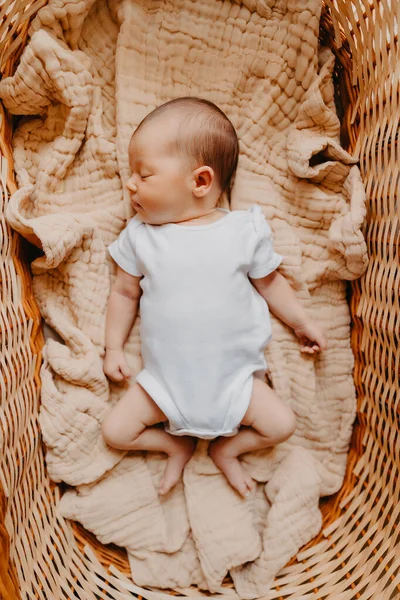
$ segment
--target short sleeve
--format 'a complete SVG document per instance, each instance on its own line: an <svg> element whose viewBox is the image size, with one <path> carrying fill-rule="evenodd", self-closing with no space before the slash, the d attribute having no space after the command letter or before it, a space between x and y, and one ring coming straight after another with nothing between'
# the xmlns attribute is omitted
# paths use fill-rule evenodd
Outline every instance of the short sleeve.
<svg viewBox="0 0 400 600"><path fill-rule="evenodd" d="M118 237L107 249L109 253L116 263L125 271L129 274L135 276L142 276L143 274L138 266L136 252L136 245L139 228L142 222L134 217L130 220L125 228L121 232Z"/></svg>
<svg viewBox="0 0 400 600"><path fill-rule="evenodd" d="M263 214L260 206L254 205L248 210L252 213L254 226L258 237L258 242L254 254L252 263L249 272L249 276L255 279L267 276L275 270L281 264L283 257L274 251L273 242L273 235L269 225Z"/></svg>

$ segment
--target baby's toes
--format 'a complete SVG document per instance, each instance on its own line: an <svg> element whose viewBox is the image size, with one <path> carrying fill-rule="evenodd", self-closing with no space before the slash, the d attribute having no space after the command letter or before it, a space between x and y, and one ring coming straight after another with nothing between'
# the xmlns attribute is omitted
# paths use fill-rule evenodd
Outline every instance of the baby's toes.
<svg viewBox="0 0 400 600"><path fill-rule="evenodd" d="M245 478L245 494L247 497L252 490L253 490L253 486L254 486L252 478L248 475L246 475Z"/></svg>
<svg viewBox="0 0 400 600"><path fill-rule="evenodd" d="M244 498L246 498L250 493L249 489L247 487L246 483L243 481L242 481L235 486L240 495Z"/></svg>
<svg viewBox="0 0 400 600"><path fill-rule="evenodd" d="M167 493L167 488L164 479L162 479L159 486L159 492L162 496L163 495Z"/></svg>
<svg viewBox="0 0 400 600"><path fill-rule="evenodd" d="M309 347L307 346L303 348L300 350L304 353L309 354L313 354L313 350Z"/></svg>
<svg viewBox="0 0 400 600"><path fill-rule="evenodd" d="M246 497L247 497L252 490L253 490L254 484L254 483L250 475L247 471L242 464L243 474L243 490L242 495Z"/></svg>

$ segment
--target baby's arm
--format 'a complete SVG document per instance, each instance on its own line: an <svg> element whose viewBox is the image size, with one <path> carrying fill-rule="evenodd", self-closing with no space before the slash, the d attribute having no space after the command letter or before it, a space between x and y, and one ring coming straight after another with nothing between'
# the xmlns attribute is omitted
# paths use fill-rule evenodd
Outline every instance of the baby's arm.
<svg viewBox="0 0 400 600"><path fill-rule="evenodd" d="M255 279L250 278L250 281L267 302L270 310L279 318L293 329L300 340L301 344L301 351L312 354L321 350L325 350L327 346L326 338L321 330L307 314L297 298L290 284L282 274L275 270L271 273L263 278Z"/></svg>
<svg viewBox="0 0 400 600"><path fill-rule="evenodd" d="M138 311L139 302L142 291L139 284L142 277L132 276L118 266L116 279L112 287L107 306L105 340L106 352L104 362L104 370L105 374L115 381L119 381L131 375L124 356L123 349L124 344L131 330Z"/></svg>

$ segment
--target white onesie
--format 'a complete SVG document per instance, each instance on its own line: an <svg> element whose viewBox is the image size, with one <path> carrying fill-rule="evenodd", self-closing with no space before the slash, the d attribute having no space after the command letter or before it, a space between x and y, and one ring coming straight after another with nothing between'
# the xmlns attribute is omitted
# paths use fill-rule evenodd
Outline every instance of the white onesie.
<svg viewBox="0 0 400 600"><path fill-rule="evenodd" d="M228 214L209 225L181 225L177 224L147 225L136 214L108 249L110 255L123 270L134 276L144 276L139 283L143 291L140 301L140 330L144 367L135 380L146 390L168 419L165 430L174 435L190 435L205 439L235 435L248 407L252 393L253 375L263 377L266 367L264 349L271 337L271 325L267 303L251 283L248 277L260 278L270 273L280 265L282 257L274 252L271 230L259 206L255 204L247 210L230 211L220 208Z"/></svg>

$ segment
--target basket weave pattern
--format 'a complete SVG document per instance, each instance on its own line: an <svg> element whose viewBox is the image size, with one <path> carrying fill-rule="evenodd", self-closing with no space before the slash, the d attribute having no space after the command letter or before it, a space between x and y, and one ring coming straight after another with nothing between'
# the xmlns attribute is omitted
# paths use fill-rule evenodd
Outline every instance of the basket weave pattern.
<svg viewBox="0 0 400 600"><path fill-rule="evenodd" d="M312 597L351 600L356 598L390 600L400 597L399 531L396 527L400 503L398 468L400 461L399 408L399 249L400 233L398 204L399 170L396 155L400 117L398 64L399 57L397 28L400 17L387 1L368 0L326 1L321 26L321 35L337 57L336 81L339 109L341 113L343 146L360 157L360 166L367 193L367 218L364 232L371 261L365 275L353 284L350 302L353 321L352 344L356 359L354 377L358 395L358 417L354 432L345 481L341 491L322 505L324 520L322 532L279 575L267 599ZM0 309L0 445L1 451L0 480L0 597L9 600L19 598L126 598L128 590L140 596L140 590L133 585L125 555L120 549L102 546L78 524L68 525L57 517L54 508L61 491L47 478L37 419L39 404L41 351L44 341L39 313L31 291L29 265L33 251L23 239L9 228L3 217L8 198L15 190L11 149L12 119L0 105L1 125L1 212L1 250L0 271L2 295ZM0 12L0 63L3 76L11 75L25 44L29 20L47 1L11 0L3 3ZM143 597L161 599L150 592Z"/></svg>

